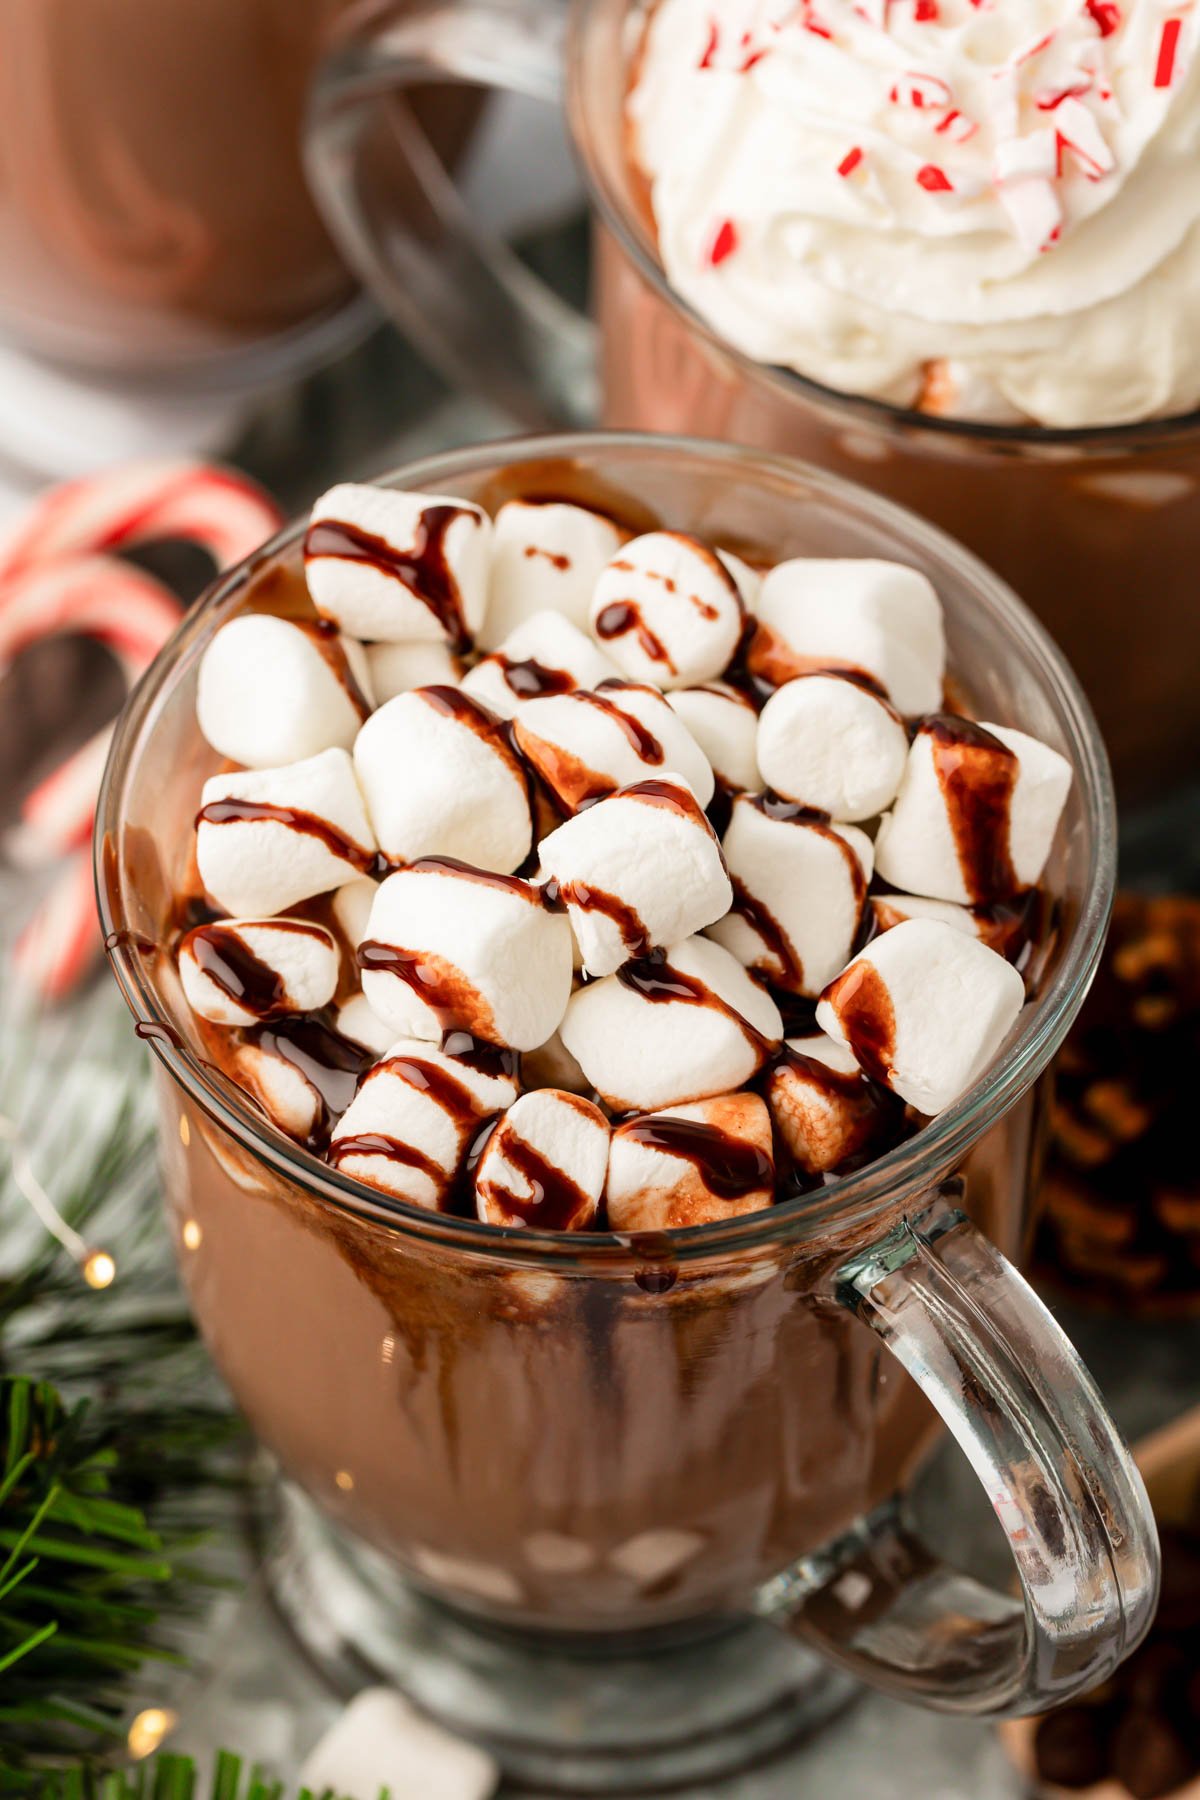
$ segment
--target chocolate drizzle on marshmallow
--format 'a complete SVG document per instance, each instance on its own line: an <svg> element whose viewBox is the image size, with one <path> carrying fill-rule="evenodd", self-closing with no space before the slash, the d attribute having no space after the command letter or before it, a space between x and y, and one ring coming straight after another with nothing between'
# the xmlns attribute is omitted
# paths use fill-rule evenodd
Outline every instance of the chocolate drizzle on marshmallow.
<svg viewBox="0 0 1200 1800"><path fill-rule="evenodd" d="M646 956L629 960L617 970L615 979L647 1001L657 1004L676 1002L718 1012L735 1024L759 1059L765 1059L774 1049L773 1043L703 981L676 968L669 962L667 950L657 949Z"/></svg>
<svg viewBox="0 0 1200 1800"><path fill-rule="evenodd" d="M659 1114L652 1114L626 1121L620 1128L621 1134L653 1150L691 1161L707 1188L721 1200L734 1201L771 1186L774 1174L772 1161L755 1143L736 1137L712 1124Z"/></svg>
<svg viewBox="0 0 1200 1800"><path fill-rule="evenodd" d="M933 763L944 798L965 887L974 904L985 903L1016 892L1020 885L1012 865L1009 842L1012 797L1018 773L1018 759L1011 749L974 720L953 714L937 714L923 720L918 730L929 738Z"/></svg>
<svg viewBox="0 0 1200 1800"><path fill-rule="evenodd" d="M384 575L397 580L428 609L453 649L462 651L471 645L459 586L446 555L445 540L450 528L458 518L476 516L465 508L450 504L433 504L422 509L411 548L402 551L383 538L343 520L318 519L309 527L304 540L304 558L330 557L364 564Z"/></svg>
<svg viewBox="0 0 1200 1800"><path fill-rule="evenodd" d="M331 854L367 875L380 874L380 860L377 853L356 842L328 821L302 809L231 796L209 802L202 806L196 816L196 827L202 824L221 825L240 823L272 822L283 825L296 832L319 840Z"/></svg>

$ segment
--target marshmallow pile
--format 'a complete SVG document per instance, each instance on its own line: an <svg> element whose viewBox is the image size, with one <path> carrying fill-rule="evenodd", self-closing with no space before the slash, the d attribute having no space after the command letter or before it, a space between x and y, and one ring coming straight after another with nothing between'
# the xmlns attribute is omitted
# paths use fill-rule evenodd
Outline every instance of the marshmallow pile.
<svg viewBox="0 0 1200 1800"><path fill-rule="evenodd" d="M691 1226L754 1212L869 1161L961 1097L999 1052L1027 997L1017 959L1071 783L1065 759L1022 731L944 712L945 645L940 600L921 571L879 560L795 559L758 571L724 548L669 529L633 536L606 514L562 501L509 500L494 516L454 498L342 484L316 502L304 547L313 618L242 614L215 633L200 664L199 729L225 766L204 783L196 823L195 884L211 915L175 945L182 989L216 1055L275 1121L342 1171L393 1199L517 1229L638 1231Z"/></svg>

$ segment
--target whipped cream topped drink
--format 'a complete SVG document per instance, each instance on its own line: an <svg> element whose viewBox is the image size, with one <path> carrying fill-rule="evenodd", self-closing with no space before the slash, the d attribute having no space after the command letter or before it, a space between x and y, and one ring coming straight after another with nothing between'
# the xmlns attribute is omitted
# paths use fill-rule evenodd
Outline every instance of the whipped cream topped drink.
<svg viewBox="0 0 1200 1800"><path fill-rule="evenodd" d="M632 155L646 178L662 262L673 287L727 341L755 361L786 366L828 387L958 419L1076 429L1184 414L1200 404L1200 180L1200 64L1195 55L1200 20L1190 7L1144 0L879 0L866 6L831 0L662 0L653 8L629 99Z"/></svg>
<svg viewBox="0 0 1200 1800"><path fill-rule="evenodd" d="M788 559L761 569L684 530L632 531L607 512L510 498L495 515L457 498L343 484L316 502L304 543L309 616L243 612L216 633L198 668L197 721L212 748L237 764L207 779L197 797L194 883L179 901L178 975L210 1058L247 1090L275 1125L372 1189L423 1208L545 1230L674 1228L739 1216L797 1197L908 1138L984 1073L1037 981L1053 910L1038 892L1072 776L1062 755L1023 732L946 710L946 652L940 599L924 574L880 559ZM466 673L408 687L373 708L368 646L353 631L386 646L443 645ZM495 605L510 628L486 655L475 648ZM727 755L721 711L746 737Z"/></svg>
<svg viewBox="0 0 1200 1800"><path fill-rule="evenodd" d="M727 449L602 435L482 448L415 469L403 486L340 485L195 610L124 718L100 828L100 878L112 963L159 1066L164 1176L184 1277L206 1341L254 1429L320 1511L386 1556L357 1600L402 1636L399 1578L472 1614L616 1655L636 1632L642 1685L647 1645L727 1628L795 1560L877 1527L937 1436L937 1419L891 1348L926 1304L909 1274L944 1265L985 1312L1006 1280L1019 1307L1033 1308L991 1242L1020 1255L1035 1134L1034 1087L1087 981L1111 888L1104 768L1063 664L1000 584L935 532L813 471ZM721 1717L789 1720L806 1680L747 1649ZM902 1606L911 1558L883 1551L848 1634ZM954 1423L968 1439L998 1415L986 1352L959 1383ZM561 1710L504 1706L504 1740L554 1737ZM1066 1347L1034 1349L1041 1314L1020 1355L1071 1394ZM660 1735L695 1742L696 1712L665 1698ZM588 1745L642 1743L621 1704ZM1036 1447L1002 1487L1022 1521ZM589 1676L583 1707L617 1705ZM836 1615L813 1625L835 1659ZM1091 1587L1079 1630L1097 1632ZM1074 1519L1076 1500L1037 1503Z"/></svg>

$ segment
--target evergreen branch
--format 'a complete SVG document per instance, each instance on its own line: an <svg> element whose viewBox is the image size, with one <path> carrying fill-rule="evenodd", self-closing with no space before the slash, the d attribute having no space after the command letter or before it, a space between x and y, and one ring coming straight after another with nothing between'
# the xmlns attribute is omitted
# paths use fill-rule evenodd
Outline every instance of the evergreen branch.
<svg viewBox="0 0 1200 1800"><path fill-rule="evenodd" d="M0 1795L19 1793L26 1800L339 1800L334 1790L315 1791L305 1787L291 1791L256 1765L227 1750L218 1753L208 1782L203 1781L192 1757L165 1752L123 1771L106 1771L84 1763L43 1774L35 1784L6 1789L0 1771ZM388 1788L381 1788L377 1800L392 1800Z"/></svg>

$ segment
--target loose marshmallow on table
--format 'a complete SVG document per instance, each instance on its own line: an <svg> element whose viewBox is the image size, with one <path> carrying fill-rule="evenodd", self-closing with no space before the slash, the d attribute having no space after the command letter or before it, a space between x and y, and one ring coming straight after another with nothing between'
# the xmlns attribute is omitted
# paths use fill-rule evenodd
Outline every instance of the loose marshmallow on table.
<svg viewBox="0 0 1200 1800"><path fill-rule="evenodd" d="M684 533L657 531L630 540L608 564L597 581L591 603L591 628L621 668L631 679L653 682L665 689L705 682L722 674L734 656L741 638L745 615L737 582L717 553L699 540Z"/></svg>
<svg viewBox="0 0 1200 1800"><path fill-rule="evenodd" d="M878 1088L867 1083L852 1052L821 1031L786 1040L783 1052L771 1067L766 1090L770 1108L782 1137L799 1169L814 1177L835 1171L848 1157L859 1154L872 1140L885 1117Z"/></svg>
<svg viewBox="0 0 1200 1800"><path fill-rule="evenodd" d="M627 533L604 515L571 503L512 500L501 506L494 519L489 599L485 619L477 635L481 648L493 649L532 615L549 609L585 630L594 585L605 565L625 541Z"/></svg>
<svg viewBox="0 0 1200 1800"><path fill-rule="evenodd" d="M339 484L322 495L313 507L304 547L307 584L318 613L355 637L375 641L440 640L457 647L477 633L487 606L492 524L481 508L457 498L402 492L368 485Z"/></svg>
<svg viewBox="0 0 1200 1800"><path fill-rule="evenodd" d="M798 994L815 996L845 963L859 926L872 866L872 841L856 826L832 824L799 808L761 796L736 798L723 846L735 894L733 910L709 928L708 935L775 984Z"/></svg>
<svg viewBox="0 0 1200 1800"><path fill-rule="evenodd" d="M380 847L388 858L409 862L428 855L446 855L507 874L527 857L533 837L526 774L496 720L460 690L437 686L414 689L387 702L363 725L354 747L355 768Z"/></svg>
<svg viewBox="0 0 1200 1800"><path fill-rule="evenodd" d="M572 938L567 918L546 909L539 890L527 882L432 859L395 872L381 884L371 912L368 936L359 951L364 993L374 1012L398 1034L438 1040L447 1028L466 1031L491 1043L529 1051L544 1043L561 1023L570 993L572 978Z"/></svg>
<svg viewBox="0 0 1200 1800"><path fill-rule="evenodd" d="M499 1055L489 1059L496 1067L479 1067L479 1056L461 1057L424 1040L405 1038L392 1042L384 1056L367 1071L354 1098L333 1130L329 1159L343 1172L428 1209L440 1210L478 1127L488 1115L511 1105L518 1093L515 1080Z"/></svg>
<svg viewBox="0 0 1200 1800"><path fill-rule="evenodd" d="M683 777L703 808L715 792L711 766L684 724L657 689L636 683L610 682L597 689L531 699L518 708L513 727L519 749L547 786L570 811L641 780L671 773Z"/></svg>
<svg viewBox="0 0 1200 1800"><path fill-rule="evenodd" d="M701 686L674 689L668 696L669 704L682 720L708 760L716 777L728 790L741 791L756 789L760 786L756 753L759 717L751 700L737 689L722 682Z"/></svg>
<svg viewBox="0 0 1200 1800"><path fill-rule="evenodd" d="M179 951L179 971L184 993L192 1009L203 1018L227 1026L248 1026L267 1018L319 1009L331 1001L337 985L339 957L333 936L321 926L299 919L230 919L200 926L186 934Z"/></svg>
<svg viewBox="0 0 1200 1800"><path fill-rule="evenodd" d="M853 1051L862 1069L924 1114L934 1115L952 1104L986 1068L1016 1021L1025 999L1024 984L1017 970L989 948L940 920L906 920L870 943L827 988L817 1008L817 1025Z"/></svg>
<svg viewBox="0 0 1200 1800"><path fill-rule="evenodd" d="M376 705L381 706L388 700L413 688L428 686L457 686L463 678L463 664L445 642L398 642L369 644L365 647L371 690Z"/></svg>
<svg viewBox="0 0 1200 1800"><path fill-rule="evenodd" d="M338 1011L335 1025L339 1034L362 1046L376 1056L382 1056L395 1040L395 1033L372 1010L364 995L360 992L352 995Z"/></svg>
<svg viewBox="0 0 1200 1800"><path fill-rule="evenodd" d="M756 753L763 784L781 796L824 812L839 821L865 820L881 812L894 798L904 772L909 740L902 720L887 702L854 680L834 675L809 675L785 683L766 701L758 725Z"/></svg>
<svg viewBox="0 0 1200 1800"><path fill-rule="evenodd" d="M391 1689L373 1688L360 1692L309 1755L300 1773L300 1783L315 1795L330 1793L356 1800L375 1800L386 1790L399 1800L488 1800L499 1783L500 1771L490 1757L476 1745L454 1736L418 1710L404 1697Z"/></svg>
<svg viewBox="0 0 1200 1800"><path fill-rule="evenodd" d="M794 559L777 565L765 576L754 611L766 634L766 645L757 635L748 657L751 668L777 685L795 675L842 667L878 680L894 706L905 716L929 712L941 704L945 651L941 606L932 584L922 573L903 565L876 559Z"/></svg>
<svg viewBox="0 0 1200 1800"><path fill-rule="evenodd" d="M609 1122L595 1105L573 1093L551 1089L523 1093L502 1116L487 1142L475 1174L476 1209L480 1220L498 1226L532 1226L549 1230L582 1230L592 1225L604 1188L609 1149Z"/></svg>
<svg viewBox="0 0 1200 1800"><path fill-rule="evenodd" d="M223 910L235 916L271 915L360 876L373 859L377 847L347 751L336 747L302 761L274 769L239 771L214 776L204 783L197 823L196 854L201 881Z"/></svg>
<svg viewBox="0 0 1200 1800"><path fill-rule="evenodd" d="M336 634L267 614L243 614L218 630L202 657L198 673L196 707L199 726L207 742L225 758L251 768L272 767L305 759L331 747L349 749L370 707L370 677L363 646Z"/></svg>
<svg viewBox="0 0 1200 1800"><path fill-rule="evenodd" d="M773 1000L730 954L704 937L692 937L670 948L667 955L627 964L617 973L583 986L571 998L561 1028L561 1038L603 1100L617 1112L662 1107L731 1092L752 1078L782 1034L782 1021Z"/></svg>
<svg viewBox="0 0 1200 1800"><path fill-rule="evenodd" d="M925 719L914 737L894 808L882 821L876 842L877 871L891 885L909 892L961 903L985 903L1036 884L1043 872L1071 783L1071 766L1058 752L1022 732L947 715Z"/></svg>
<svg viewBox="0 0 1200 1800"><path fill-rule="evenodd" d="M607 1215L610 1228L624 1232L684 1228L758 1211L771 1205L774 1197L774 1166L770 1118L762 1098L752 1093L730 1093L694 1104L668 1108L623 1122L613 1130L607 1182Z"/></svg>
<svg viewBox="0 0 1200 1800"><path fill-rule="evenodd" d="M681 940L724 915L733 896L717 837L687 785L676 777L664 777L625 788L579 813L541 841L539 854L542 875L553 879L579 945L584 968L590 976L606 976L630 958Z"/></svg>
<svg viewBox="0 0 1200 1800"><path fill-rule="evenodd" d="M463 690L503 719L512 717L522 701L549 693L569 692L577 688L592 689L619 673L614 663L579 628L559 614L545 610L528 618L505 638L497 650L477 663L462 680Z"/></svg>

